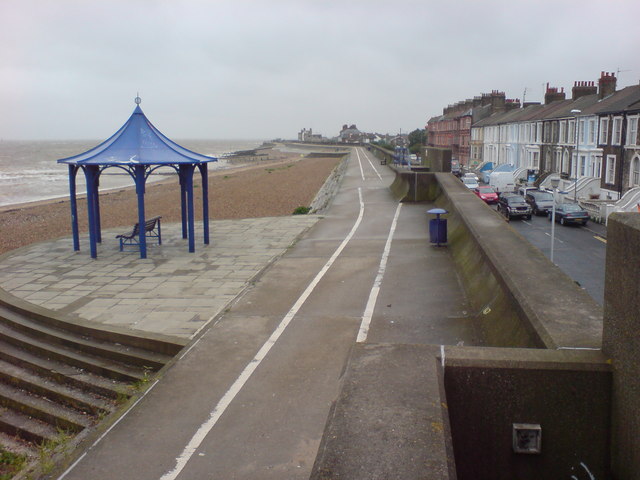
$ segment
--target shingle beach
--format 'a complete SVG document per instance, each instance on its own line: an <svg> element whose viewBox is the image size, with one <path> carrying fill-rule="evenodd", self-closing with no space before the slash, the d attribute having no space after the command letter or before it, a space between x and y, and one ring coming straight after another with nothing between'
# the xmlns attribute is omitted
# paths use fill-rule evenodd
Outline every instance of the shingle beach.
<svg viewBox="0 0 640 480"><path fill-rule="evenodd" d="M340 159L335 157L325 158L320 157L306 158L297 153L288 153L270 148L259 157L235 157L232 162L235 166L229 169L211 172L209 176L209 215L212 220L250 218L290 215L298 206L308 206ZM71 235L70 209L68 200L59 199L11 206L0 209L0 254L33 243ZM137 200L133 187L116 191L100 192L102 228L122 227L124 232L137 222ZM145 197L147 217L161 215L163 222L180 222L179 188L177 175L160 182L148 183ZM82 199L78 202L79 222L81 235L86 234L87 225L86 202ZM200 181L196 178L196 219L201 219Z"/></svg>

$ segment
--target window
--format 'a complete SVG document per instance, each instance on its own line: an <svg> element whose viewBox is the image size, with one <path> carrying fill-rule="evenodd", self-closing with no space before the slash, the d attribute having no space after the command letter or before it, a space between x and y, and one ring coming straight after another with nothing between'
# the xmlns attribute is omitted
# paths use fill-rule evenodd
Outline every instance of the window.
<svg viewBox="0 0 640 480"><path fill-rule="evenodd" d="M543 138L545 143L550 143L551 141L551 130L550 125L548 122L544 127L544 133Z"/></svg>
<svg viewBox="0 0 640 480"><path fill-rule="evenodd" d="M568 125L568 136L566 144L567 143L574 142L576 137L575 134L575 120L569 120Z"/></svg>
<svg viewBox="0 0 640 480"><path fill-rule="evenodd" d="M621 145L622 141L622 117L615 117L613 120L612 143L612 145Z"/></svg>
<svg viewBox="0 0 640 480"><path fill-rule="evenodd" d="M637 116L628 118L627 128L626 145L631 146L638 145L638 121L639 117Z"/></svg>
<svg viewBox="0 0 640 480"><path fill-rule="evenodd" d="M589 144L594 145L595 145L596 141L596 120L594 119L590 119L588 123L589 129Z"/></svg>
<svg viewBox="0 0 640 480"><path fill-rule="evenodd" d="M615 173L616 155L607 155L606 168L606 173L605 182L608 184L614 184Z"/></svg>
<svg viewBox="0 0 640 480"><path fill-rule="evenodd" d="M580 145L585 143L585 121L581 119L578 123L578 130L579 134L578 135Z"/></svg>
<svg viewBox="0 0 640 480"><path fill-rule="evenodd" d="M602 156L598 155L594 157L594 159L592 163L592 176L598 178L600 178L602 173Z"/></svg>
<svg viewBox="0 0 640 480"><path fill-rule="evenodd" d="M633 159L631 163L630 178L630 186L632 187L636 186L640 186L640 158L637 154Z"/></svg>
<svg viewBox="0 0 640 480"><path fill-rule="evenodd" d="M569 171L569 155L567 151L565 150L563 154L562 163L562 172L564 173L568 173Z"/></svg>
<svg viewBox="0 0 640 480"><path fill-rule="evenodd" d="M541 143L542 141L542 122L537 122L536 127L537 131L536 140L537 143Z"/></svg>
<svg viewBox="0 0 640 480"><path fill-rule="evenodd" d="M554 165L552 169L552 171L558 172L560 170L562 158L562 153L559 149L554 152Z"/></svg>
<svg viewBox="0 0 640 480"><path fill-rule="evenodd" d="M604 117L600 119L599 145L600 144L608 144L608 140L609 118L605 117Z"/></svg>
<svg viewBox="0 0 640 480"><path fill-rule="evenodd" d="M584 177L586 174L586 166L587 160L585 155L580 155L580 160L579 164L580 170L580 177Z"/></svg>
<svg viewBox="0 0 640 480"><path fill-rule="evenodd" d="M566 121L561 121L559 127L560 127L559 142L560 143L566 143L567 141L567 128Z"/></svg>

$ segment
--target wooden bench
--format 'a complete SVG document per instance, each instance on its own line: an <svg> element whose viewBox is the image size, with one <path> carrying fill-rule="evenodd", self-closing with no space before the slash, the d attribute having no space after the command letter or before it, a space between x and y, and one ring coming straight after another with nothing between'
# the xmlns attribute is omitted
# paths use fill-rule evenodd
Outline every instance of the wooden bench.
<svg viewBox="0 0 640 480"><path fill-rule="evenodd" d="M120 242L120 251L124 250L126 246L132 246L137 249L139 246L139 236L140 232L139 223L136 223L130 232L125 233L115 236ZM145 236L148 238L157 238L158 242L158 245L161 245L161 216L156 216L145 221Z"/></svg>

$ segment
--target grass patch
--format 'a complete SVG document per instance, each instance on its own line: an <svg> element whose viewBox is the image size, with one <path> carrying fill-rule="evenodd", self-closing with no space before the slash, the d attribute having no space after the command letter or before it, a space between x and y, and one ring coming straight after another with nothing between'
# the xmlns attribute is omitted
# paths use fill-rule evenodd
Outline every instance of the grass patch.
<svg viewBox="0 0 640 480"><path fill-rule="evenodd" d="M0 480L9 480L14 477L14 475L21 471L27 461L27 457L23 455L18 455L0 448Z"/></svg>
<svg viewBox="0 0 640 480"><path fill-rule="evenodd" d="M293 211L293 215L305 215L309 213L312 207L300 206Z"/></svg>
<svg viewBox="0 0 640 480"><path fill-rule="evenodd" d="M72 439L72 435L59 428L57 437L53 439L43 442L39 447L38 455L39 463L39 469L44 475L52 472L56 465L55 456L61 454L65 454L68 447L68 442Z"/></svg>
<svg viewBox="0 0 640 480"><path fill-rule="evenodd" d="M290 168L294 166L294 164L289 164L284 166L278 167L265 168L265 169L268 173L272 173L278 170L285 170Z"/></svg>

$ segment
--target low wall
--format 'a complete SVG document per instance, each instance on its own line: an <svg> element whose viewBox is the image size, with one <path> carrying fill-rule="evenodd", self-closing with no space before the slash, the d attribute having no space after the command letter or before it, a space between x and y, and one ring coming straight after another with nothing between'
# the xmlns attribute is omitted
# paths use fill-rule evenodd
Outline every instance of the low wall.
<svg viewBox="0 0 640 480"><path fill-rule="evenodd" d="M480 321L489 346L552 348L600 348L602 335L602 310L596 302L538 250L507 224L504 219L474 195L457 179L449 173L406 172L396 169L396 179L390 188L399 201L429 200L448 211L448 246L472 307Z"/></svg>
<svg viewBox="0 0 640 480"><path fill-rule="evenodd" d="M374 155L377 158L382 162L390 165L393 164L393 152L374 144L368 144L367 147Z"/></svg>
<svg viewBox="0 0 640 480"><path fill-rule="evenodd" d="M603 352L610 360L613 368L613 399L612 420L613 424L612 447L612 470L615 478L624 479L640 479L640 410L638 404L640 395L640 213L612 213L608 219L605 289Z"/></svg>
<svg viewBox="0 0 640 480"><path fill-rule="evenodd" d="M611 478L611 436L623 450L619 457L620 478L637 478L638 464L627 470L621 465L637 454L637 420L627 421L629 416L637 415L638 373L637 315L640 305L638 295L627 311L630 318L614 322L628 335L635 334L635 341L625 345L616 335L613 368L599 349L602 342L602 309L580 288L450 173L425 173L396 169L396 178L390 189L399 201L428 201L448 210L448 248L475 313L482 326L489 348L422 345L357 344L345 369L341 392L330 414L311 478L317 480L348 478L408 478L473 480L478 479ZM542 437L540 453L516 453L513 444L514 424L534 425ZM617 362L635 361L634 379L625 378L629 385L614 379ZM631 245L638 245L631 268L637 281L640 271L640 215L638 229ZM611 423L612 403L618 407L618 431ZM414 393L420 398L412 405ZM620 389L611 389L615 381ZM624 255L616 256L624 263Z"/></svg>
<svg viewBox="0 0 640 480"><path fill-rule="evenodd" d="M600 352L586 351L559 351L532 349L458 348L450 347L446 349L446 362L444 381L458 480L492 479L497 480L536 480L542 478L584 479L593 478L602 479L609 478L609 450L611 391L611 371ZM540 426L540 453L517 453L513 445L514 423Z"/></svg>
<svg viewBox="0 0 640 480"><path fill-rule="evenodd" d="M329 206L337 191L344 177L350 156L349 152L340 154L343 158L341 162L335 167L315 197L310 206L310 213L320 213Z"/></svg>

